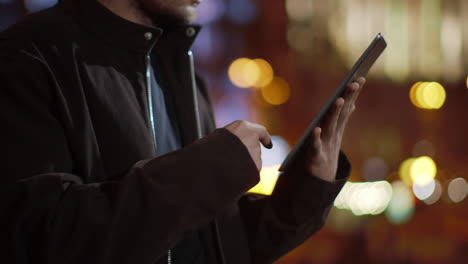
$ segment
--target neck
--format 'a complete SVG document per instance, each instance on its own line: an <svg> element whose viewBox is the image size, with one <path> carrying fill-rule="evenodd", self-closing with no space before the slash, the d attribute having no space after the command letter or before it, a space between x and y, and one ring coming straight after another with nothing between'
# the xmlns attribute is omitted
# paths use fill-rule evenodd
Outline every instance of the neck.
<svg viewBox="0 0 468 264"><path fill-rule="evenodd" d="M148 26L153 26L154 24L152 20L143 12L139 5L137 1L131 0L96 0L112 12L121 17L131 22Z"/></svg>

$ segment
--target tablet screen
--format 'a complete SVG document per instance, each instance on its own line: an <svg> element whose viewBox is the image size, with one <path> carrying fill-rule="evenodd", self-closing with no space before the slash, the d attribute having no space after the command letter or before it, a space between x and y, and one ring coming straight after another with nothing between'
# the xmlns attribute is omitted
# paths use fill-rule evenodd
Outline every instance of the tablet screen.
<svg viewBox="0 0 468 264"><path fill-rule="evenodd" d="M317 116L312 122L300 139L296 144L283 162L278 171L284 171L296 161L302 158L310 143L311 135L315 127L320 126L322 120L338 98L342 96L348 85L360 77L365 77L367 73L386 47L387 43L381 34L379 33L364 52L338 87L325 105L321 110Z"/></svg>

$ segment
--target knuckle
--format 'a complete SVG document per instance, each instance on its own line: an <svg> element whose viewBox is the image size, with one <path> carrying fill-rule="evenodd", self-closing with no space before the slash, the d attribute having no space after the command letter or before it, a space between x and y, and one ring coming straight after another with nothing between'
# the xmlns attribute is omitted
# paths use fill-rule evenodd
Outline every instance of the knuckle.
<svg viewBox="0 0 468 264"><path fill-rule="evenodd" d="M244 128L248 127L248 122L244 120L240 120L236 121L238 125L240 128Z"/></svg>

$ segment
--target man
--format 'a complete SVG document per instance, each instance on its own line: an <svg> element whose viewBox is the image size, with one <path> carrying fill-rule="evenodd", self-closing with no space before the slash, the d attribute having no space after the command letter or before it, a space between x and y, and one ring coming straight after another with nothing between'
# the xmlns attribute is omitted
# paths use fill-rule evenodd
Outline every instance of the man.
<svg viewBox="0 0 468 264"><path fill-rule="evenodd" d="M203 83L195 76L190 49L199 28L190 25L195 17L199 0L90 0L64 0L52 8L29 16L0 35L0 120L3 125L0 140L1 151L0 216L2 263L222 263L272 263L320 229L336 196L348 178L350 167L344 155L339 153L343 131L364 81L350 85L346 95L338 100L322 128L315 129L308 156L282 174L272 195L268 197L244 193L258 182L260 166L260 143L271 148L271 141L264 127L245 121L237 121L223 128L215 129L210 103Z"/></svg>

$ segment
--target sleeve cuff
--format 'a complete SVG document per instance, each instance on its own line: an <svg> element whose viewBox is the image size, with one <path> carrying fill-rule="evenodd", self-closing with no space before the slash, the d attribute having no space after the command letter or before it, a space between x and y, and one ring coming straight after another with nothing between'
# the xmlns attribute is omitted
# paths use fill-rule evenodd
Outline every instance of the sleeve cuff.
<svg viewBox="0 0 468 264"><path fill-rule="evenodd" d="M348 160L344 154L340 152L336 180L332 182L327 181L309 173L303 165L293 170L282 173L278 180L277 184L273 193L272 197L279 211L288 212L287 221L294 223L303 223L315 215L316 211L330 207L348 179L351 171L351 166Z"/></svg>

